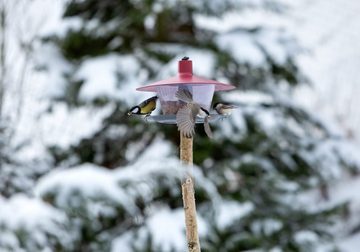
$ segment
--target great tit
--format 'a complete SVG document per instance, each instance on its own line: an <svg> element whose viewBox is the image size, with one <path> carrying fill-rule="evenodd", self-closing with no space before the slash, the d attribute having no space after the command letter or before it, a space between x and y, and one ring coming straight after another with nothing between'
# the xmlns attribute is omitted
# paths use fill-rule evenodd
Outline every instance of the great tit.
<svg viewBox="0 0 360 252"><path fill-rule="evenodd" d="M213 105L213 108L218 114L227 116L231 114L233 109L238 108L238 106L228 103L222 102L218 102Z"/></svg>
<svg viewBox="0 0 360 252"><path fill-rule="evenodd" d="M159 97L155 96L144 101L138 105L131 108L127 114L129 116L133 114L149 116L156 108L156 102L158 98Z"/></svg>
<svg viewBox="0 0 360 252"><path fill-rule="evenodd" d="M186 103L184 106L179 109L176 115L176 121L179 131L186 137L192 137L195 133L195 128L196 116L204 117L204 129L209 138L212 138L212 134L209 122L210 115L208 111L200 106L199 104L193 101L192 94L188 90L184 89L177 90L176 96L179 100Z"/></svg>

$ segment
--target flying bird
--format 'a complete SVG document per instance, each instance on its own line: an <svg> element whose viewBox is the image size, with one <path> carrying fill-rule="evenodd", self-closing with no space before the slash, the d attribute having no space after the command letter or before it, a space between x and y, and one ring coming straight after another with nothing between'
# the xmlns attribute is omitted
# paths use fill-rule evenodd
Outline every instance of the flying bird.
<svg viewBox="0 0 360 252"><path fill-rule="evenodd" d="M238 108L238 106L228 103L222 102L218 102L213 105L213 108L218 114L226 116L230 115L232 112L232 110Z"/></svg>
<svg viewBox="0 0 360 252"><path fill-rule="evenodd" d="M203 108L197 103L193 101L192 93L185 89L181 89L177 91L176 96L179 100L187 103L177 111L176 117L176 121L179 131L186 137L191 137L195 134L195 130L196 116L204 117L204 129L209 138L212 138L212 132L209 123L210 114L207 110Z"/></svg>
<svg viewBox="0 0 360 252"><path fill-rule="evenodd" d="M131 108L127 114L129 116L133 114L149 116L156 108L156 102L158 98L157 96L154 96L144 101L138 105Z"/></svg>

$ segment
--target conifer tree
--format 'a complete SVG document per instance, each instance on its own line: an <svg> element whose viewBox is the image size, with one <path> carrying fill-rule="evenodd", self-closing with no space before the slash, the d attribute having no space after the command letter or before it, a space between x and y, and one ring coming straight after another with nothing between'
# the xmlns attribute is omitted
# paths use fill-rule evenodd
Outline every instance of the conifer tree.
<svg viewBox="0 0 360 252"><path fill-rule="evenodd" d="M202 171L196 194L199 215L207 224L205 233L201 235L201 244L203 251L237 251L255 249L293 251L312 251L320 239L332 237L328 228L345 206L339 205L320 210L307 205L300 198L307 190L326 187L342 168L357 169L346 156L339 151L344 141L312 114L297 106L288 99L291 90L307 80L296 64L296 56L301 50L294 38L285 30L259 24L253 27L238 26L226 32L219 32L196 22L199 16L216 19L231 11L240 13L249 8L265 8L280 14L287 8L276 1L259 1L255 4L230 1L158 1L74 0L67 5L63 20L79 19L81 24L68 30L65 34L49 36L46 40L58 47L63 57L72 67L62 74L66 85L55 97L53 107L65 104L71 110L84 107L91 108L112 108L112 112L103 119L101 129L66 149L56 145L48 146L58 166L81 166L87 163L121 171L120 167L132 165L151 144L164 137L173 143L173 151L178 143L178 134L175 127L145 123L137 118L128 118L125 113L131 103L139 102L126 96L141 84L160 79L174 71L171 65L183 56L195 55L209 61L195 64L206 64L213 78L224 79L238 88L234 92L215 97L215 101L229 99L240 106L231 117L215 125L215 140L209 140L199 127L194 145L194 162ZM149 207L160 204L168 206L173 214L182 206L177 182L168 174L156 173L155 180L149 175L141 178L151 184L151 197L144 199L139 192L133 201L139 211L136 219L124 205L106 196L88 198L75 189L81 195L75 195L85 208L80 215L75 210L70 199L61 202L63 196L56 186L42 190L41 197L69 214L81 228L77 248L95 251L109 249L109 242L120 236L129 243L133 251L172 251L156 243L156 239L150 229L143 228L152 216L148 214ZM94 64L100 76L105 68L113 67L115 83L110 92L91 92L89 75L89 64ZM89 204L108 206L110 214L99 215L97 222L92 221L94 217L88 208ZM136 181L118 181L117 185L127 193L136 190ZM105 78L95 85L102 87L110 85ZM135 154L129 154L129 149L134 149Z"/></svg>

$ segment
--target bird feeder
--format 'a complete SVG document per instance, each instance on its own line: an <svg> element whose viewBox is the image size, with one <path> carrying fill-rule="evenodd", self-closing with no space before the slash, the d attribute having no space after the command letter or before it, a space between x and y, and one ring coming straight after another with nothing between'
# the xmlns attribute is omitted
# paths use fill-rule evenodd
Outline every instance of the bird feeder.
<svg viewBox="0 0 360 252"><path fill-rule="evenodd" d="M186 89L192 94L192 98L194 102L199 104L201 107L210 111L213 96L215 91L224 91L236 88L231 85L200 77L193 75L192 66L192 61L185 57L178 63L178 76L156 82L136 89L140 91L155 92L160 100L162 113L161 115L147 117L148 121L154 121L162 123L176 124L176 114L180 108L184 105L183 101L178 100L176 94L179 89ZM196 215L196 210L193 180L189 170L182 182L182 192L185 215L187 245L189 252L200 252L200 244L198 234ZM180 133L180 158L183 163L191 166L193 162L193 137L187 138ZM216 120L224 116L216 114L211 114L210 121ZM204 123L204 119L197 117L195 123Z"/></svg>
<svg viewBox="0 0 360 252"><path fill-rule="evenodd" d="M175 118L178 110L184 103L178 100L175 95L179 89L187 89L192 94L193 100L204 108L210 111L211 103L213 98L214 92L230 90L235 88L234 86L213 80L207 79L193 75L192 65L192 61L186 57L179 61L178 68L178 75L167 79L155 82L136 89L139 91L155 92L160 100L162 115L148 117L148 120L163 123L175 124L176 122ZM212 121L219 119L221 116L215 113L211 118ZM204 123L203 118L196 118L196 123Z"/></svg>

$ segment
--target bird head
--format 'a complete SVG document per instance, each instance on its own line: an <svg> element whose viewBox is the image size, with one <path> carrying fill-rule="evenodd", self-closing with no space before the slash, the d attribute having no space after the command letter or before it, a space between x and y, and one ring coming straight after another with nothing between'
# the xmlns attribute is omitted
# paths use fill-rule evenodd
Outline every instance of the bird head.
<svg viewBox="0 0 360 252"><path fill-rule="evenodd" d="M213 104L213 109L215 110L223 104L219 102L217 102Z"/></svg>
<svg viewBox="0 0 360 252"><path fill-rule="evenodd" d="M133 114L136 114L140 113L140 107L139 106L135 106L131 108L127 114L129 116Z"/></svg>

